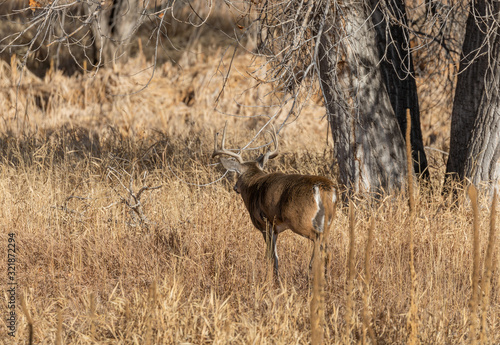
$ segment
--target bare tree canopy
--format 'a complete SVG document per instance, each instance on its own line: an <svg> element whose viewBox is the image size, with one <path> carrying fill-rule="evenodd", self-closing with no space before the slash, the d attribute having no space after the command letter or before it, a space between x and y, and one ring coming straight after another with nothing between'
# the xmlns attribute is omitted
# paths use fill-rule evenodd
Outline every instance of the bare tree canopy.
<svg viewBox="0 0 500 345"><path fill-rule="evenodd" d="M164 1L160 2L132 0L106 0L102 1L86 0L77 1L65 0L43 0L26 3L13 0L3 0L4 5L0 8L0 18L4 24L2 29L6 33L0 37L0 52L2 56L15 53L21 57L22 67L32 60L47 61L55 58L57 67L69 68L71 72L83 69L84 61L90 68L95 67L110 66L116 62L125 62L130 54L133 39L143 24L147 24L142 35L149 40L154 50L155 64L158 49L162 49L165 44L174 45L169 40L169 30L175 30L175 24L185 25L191 28L198 28L210 18L210 9L207 14L203 5L200 11L193 7L189 1ZM61 62L63 49L70 61ZM36 69L40 64L34 63L32 67Z"/></svg>

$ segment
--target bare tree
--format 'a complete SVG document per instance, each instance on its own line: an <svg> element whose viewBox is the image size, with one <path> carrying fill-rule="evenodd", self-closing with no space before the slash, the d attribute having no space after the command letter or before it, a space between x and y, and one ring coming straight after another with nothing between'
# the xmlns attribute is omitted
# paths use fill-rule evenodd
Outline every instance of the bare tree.
<svg viewBox="0 0 500 345"><path fill-rule="evenodd" d="M312 2L293 1L285 2L271 2L263 9L261 17L264 29L261 47L261 52L271 59L275 67L272 76L278 76L283 88L298 95L305 82L307 91L312 80L318 79L323 96L334 142L335 157L339 166L339 178L341 183L352 191L376 192L387 191L401 188L406 178L404 142L379 65L380 59L380 52L377 46L376 34L370 19L371 10L363 2L355 1L338 2L325 0Z"/></svg>
<svg viewBox="0 0 500 345"><path fill-rule="evenodd" d="M18 21L11 27L12 31L0 39L0 54L6 51L22 53L22 67L27 63L28 59L34 56L44 59L49 56L54 56L50 49L56 49L56 60L58 61L61 47L65 47L75 63L81 67L83 58L89 60L92 65L101 66L121 57L123 62L128 55L131 39L140 26L146 16L154 14L149 1L129 0L107 0L103 1L89 0L74 1L70 0L42 0L30 2L29 6L22 4L11 5L11 11L3 15ZM160 11L164 12L173 7L166 7Z"/></svg>

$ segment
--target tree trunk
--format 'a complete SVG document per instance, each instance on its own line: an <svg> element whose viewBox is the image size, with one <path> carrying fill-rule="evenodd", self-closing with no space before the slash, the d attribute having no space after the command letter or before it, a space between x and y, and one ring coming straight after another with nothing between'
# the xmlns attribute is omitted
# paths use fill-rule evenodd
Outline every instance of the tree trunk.
<svg viewBox="0 0 500 345"><path fill-rule="evenodd" d="M488 24L484 21L476 21L476 18L484 18L486 11L486 5L484 0L480 0L470 4L472 5L468 16L458 75L454 101L451 118L450 145L450 150L447 163L445 184L449 183L450 179L459 180L464 180L464 170L468 147L471 137L477 112L482 96L484 88L484 77L488 63L488 57L486 53L486 46L483 45Z"/></svg>
<svg viewBox="0 0 500 345"><path fill-rule="evenodd" d="M500 67L497 60L500 55L500 29L498 25L500 4L498 1L488 1L480 0L472 3L468 19L460 67L461 73L458 77L452 117L450 140L450 153L447 165L447 173L462 180L468 179L477 186L484 182L490 186L495 186L500 178L500 97L499 93L500 81Z"/></svg>
<svg viewBox="0 0 500 345"><path fill-rule="evenodd" d="M406 156L403 137L397 123L378 65L379 61L374 32L368 19L368 12L362 1L345 1L340 10L328 15L318 50L320 80L333 137L335 154L338 162L340 182L353 192L389 192L402 187L406 179ZM333 18L340 14L343 18Z"/></svg>
<svg viewBox="0 0 500 345"><path fill-rule="evenodd" d="M410 44L408 29L401 24L407 24L406 9L403 0L371 0L373 10L372 21L375 27L379 58L382 62L381 67L382 76L401 132L406 134L406 109L410 109L411 119L411 130L410 137L414 170L417 176L429 181L430 177L428 165L423 143L420 120L420 113L413 61L409 50ZM391 15L398 23L388 24L384 15Z"/></svg>
<svg viewBox="0 0 500 345"><path fill-rule="evenodd" d="M477 186L484 182L489 187L496 187L500 178L500 66L498 59L500 56L500 29L498 25L500 18L499 12L500 8L500 2L496 1L491 2L493 11L489 11L488 15L496 17L491 23L493 28L488 39L488 57L484 82L483 92L477 112L468 148L467 158L465 162L464 173L465 177Z"/></svg>
<svg viewBox="0 0 500 345"><path fill-rule="evenodd" d="M94 39L94 61L96 65L101 65L113 62L119 58L126 60L129 52L129 44L132 36L140 25L142 16L141 15L143 8L139 4L141 0L106 0L104 6L98 10L98 4L91 5L89 8L89 13L97 13L97 19L92 22L91 28Z"/></svg>
<svg viewBox="0 0 500 345"><path fill-rule="evenodd" d="M500 177L500 95L498 94L499 82L498 78L500 74L498 63L495 63L491 77L487 81L487 86L488 92L483 95L481 103L475 123L468 154L465 165L465 175L474 185L479 186L483 183L489 188L493 188L498 185ZM497 51L499 53L497 41L496 46ZM498 35L496 39L498 42Z"/></svg>

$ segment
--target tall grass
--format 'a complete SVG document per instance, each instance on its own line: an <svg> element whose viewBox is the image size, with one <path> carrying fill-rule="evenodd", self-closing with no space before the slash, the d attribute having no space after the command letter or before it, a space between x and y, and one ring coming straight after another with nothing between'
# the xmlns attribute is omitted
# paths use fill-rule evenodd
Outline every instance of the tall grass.
<svg viewBox="0 0 500 345"><path fill-rule="evenodd" d="M312 265L312 291L310 312L311 326L311 345L319 345L323 344L324 340L325 314L325 257L324 249L327 243L324 240L324 233L316 233L317 237L314 241L314 255ZM325 216L325 224L328 222Z"/></svg>
<svg viewBox="0 0 500 345"><path fill-rule="evenodd" d="M479 301L478 302L479 296L479 277L480 273L479 270L480 259L479 236L479 213L477 189L472 185L468 187L468 193L471 201L473 212L473 233L472 237L473 247L473 255L472 278L472 292L469 303L470 309L470 328L469 333L470 344L477 344L477 328L478 320L477 313Z"/></svg>
<svg viewBox="0 0 500 345"><path fill-rule="evenodd" d="M485 271L481 285L481 290L483 291L483 295L481 303L482 307L481 320L481 324L480 343L483 344L488 343L489 339L489 329L487 320L490 302L491 280L493 272L496 266L496 262L494 257L494 253L496 241L496 221L497 199L497 190L495 189L492 202L490 217L490 224L488 242L485 259L484 269Z"/></svg>
<svg viewBox="0 0 500 345"><path fill-rule="evenodd" d="M352 338L351 339L351 334L354 330L354 279L356 274L354 258L355 254L355 217L354 210L355 206L352 200L350 200L348 212L349 216L349 242L347 264L347 273L346 296L346 311L345 315L346 321L345 343L350 343Z"/></svg>
<svg viewBox="0 0 500 345"><path fill-rule="evenodd" d="M410 256L409 265L411 280L410 303L410 308L408 312L408 319L407 323L409 331L408 345L414 345L418 343L418 300L418 283L417 274L415 269L414 248L415 218L416 215L413 174L413 166L411 144L411 116L410 109L407 109L406 114L406 133L405 137L407 162L407 174L408 180L407 184L408 192L409 217L408 221L409 237L409 244Z"/></svg>
<svg viewBox="0 0 500 345"><path fill-rule="evenodd" d="M28 330L27 342L29 345L33 344L33 340L34 324L31 314L26 304L26 300L24 296L22 296L20 302L22 311L26 319ZM6 310L8 309L3 309Z"/></svg>
<svg viewBox="0 0 500 345"><path fill-rule="evenodd" d="M373 345L377 344L376 335L373 328L372 323L372 314L370 310L371 286L371 268L370 266L371 254L373 243L373 234L375 227L375 219L373 215L370 218L370 224L368 230L368 235L366 244L365 248L364 267L364 275L363 298L363 304L362 319L363 325L362 344L366 344L368 337Z"/></svg>

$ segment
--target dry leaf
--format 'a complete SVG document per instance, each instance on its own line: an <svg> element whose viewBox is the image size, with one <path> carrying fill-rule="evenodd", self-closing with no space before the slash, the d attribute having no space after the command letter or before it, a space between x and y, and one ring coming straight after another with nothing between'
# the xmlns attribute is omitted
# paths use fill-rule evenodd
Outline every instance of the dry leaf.
<svg viewBox="0 0 500 345"><path fill-rule="evenodd" d="M37 8L41 8L43 5L39 1L33 0L29 0L29 5L32 11L34 12Z"/></svg>

